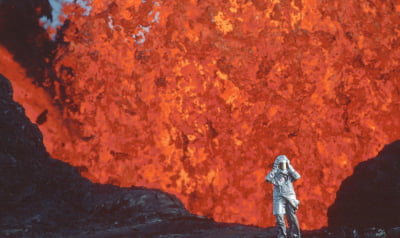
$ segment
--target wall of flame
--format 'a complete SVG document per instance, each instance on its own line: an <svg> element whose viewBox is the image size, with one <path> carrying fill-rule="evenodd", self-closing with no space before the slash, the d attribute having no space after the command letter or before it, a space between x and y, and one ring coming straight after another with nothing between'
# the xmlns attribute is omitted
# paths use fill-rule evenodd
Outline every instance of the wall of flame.
<svg viewBox="0 0 400 238"><path fill-rule="evenodd" d="M352 173L353 167L361 161L371 158L386 144L400 138L400 73L400 3L396 1L358 0L329 1L325 0L237 0L221 1L201 0L153 1L131 0L92 0L89 16L79 5L65 4L63 11L69 17L52 64L57 73L53 97L40 88L32 85L5 49L1 48L0 71L10 78L16 88L16 99L23 104L31 118L37 118L47 108L46 119L41 125L46 145L52 156L68 162L77 167L83 175L96 182L127 186L143 186L162 189L179 197L191 212L211 217L218 221L243 223L264 226L274 226L272 211L272 186L263 182L277 154L286 154L303 177L295 185L301 204L298 214L302 229L312 229L327 225L326 210L335 200L335 194L342 180Z"/></svg>

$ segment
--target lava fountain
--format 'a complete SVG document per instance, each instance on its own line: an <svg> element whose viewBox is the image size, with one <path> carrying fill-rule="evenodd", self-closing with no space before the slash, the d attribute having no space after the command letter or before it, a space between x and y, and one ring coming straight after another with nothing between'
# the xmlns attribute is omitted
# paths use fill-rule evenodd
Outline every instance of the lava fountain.
<svg viewBox="0 0 400 238"><path fill-rule="evenodd" d="M356 164L374 156L386 144L400 138L400 87L399 67L400 51L400 5L394 1L362 0L322 1L303 0L271 1L264 0L194 1L91 0L86 3L91 6L90 14L77 4L64 4L65 21L56 38L57 48L50 63L56 74L56 79L46 78L48 85L53 85L51 96L41 98L52 120L40 123L41 130L45 132L45 143L52 156L76 166L82 175L96 182L114 184L120 186L143 186L160 189L174 194L182 200L190 211L222 221L267 226L273 226L271 185L264 183L264 177L278 154L286 154L302 177L295 185L301 204L298 214L302 229L318 228L327 224L326 210L335 200L335 194L343 179L351 174ZM26 109L32 101L20 99Z"/></svg>

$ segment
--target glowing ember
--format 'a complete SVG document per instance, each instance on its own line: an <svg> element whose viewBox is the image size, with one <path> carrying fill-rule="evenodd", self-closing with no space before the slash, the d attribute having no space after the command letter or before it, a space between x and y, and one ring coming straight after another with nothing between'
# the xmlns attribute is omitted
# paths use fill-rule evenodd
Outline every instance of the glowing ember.
<svg viewBox="0 0 400 238"><path fill-rule="evenodd" d="M47 137L46 144L52 155L78 167L83 175L97 182L128 186L132 185L159 188L177 195L192 212L212 217L217 221L236 222L265 226L273 226L271 185L264 183L264 178L276 155L286 153L303 177L297 184L298 198L302 201L298 216L303 229L318 228L327 224L326 211L335 198L335 194L342 180L352 173L353 167L361 161L374 156L384 145L400 137L399 85L400 5L394 5L387 1L348 0L338 1L265 1L261 0L193 1L92 0L90 15L85 16L84 9L76 5L65 5L64 12L70 21L53 62L60 81L56 89L58 93L53 100L63 106L62 115L63 126L47 122L40 125ZM47 105L50 114L57 112ZM25 108L32 103L24 100Z"/></svg>

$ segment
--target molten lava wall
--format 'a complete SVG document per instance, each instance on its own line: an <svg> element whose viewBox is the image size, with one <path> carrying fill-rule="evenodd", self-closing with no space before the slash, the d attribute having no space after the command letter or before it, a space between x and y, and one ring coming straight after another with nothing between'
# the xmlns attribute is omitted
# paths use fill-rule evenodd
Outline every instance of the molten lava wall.
<svg viewBox="0 0 400 238"><path fill-rule="evenodd" d="M59 79L55 84L53 103L61 105L62 125L68 132L47 123L42 123L41 128L47 127L52 139L46 141L52 156L66 161L78 167L83 175L97 182L128 186L132 185L159 188L177 195L191 212L213 217L216 221L237 222L271 227L274 223L272 212L272 186L263 182L277 154L286 154L303 177L295 184L301 204L298 214L302 229L318 228L327 224L326 210L335 200L335 194L342 180L350 174L357 163L372 157L386 144L400 137L399 107L400 97L399 61L400 57L400 3L396 1L364 0L321 1L307 0L242 0L217 1L207 0L166 0L162 1L122 0L91 0L91 14L85 15L81 7L72 4L63 6L68 19L59 36L59 46L52 63Z"/></svg>
<svg viewBox="0 0 400 238"><path fill-rule="evenodd" d="M3 74L6 78L13 79L12 83L14 100L21 103L23 106L26 114L31 120L31 121L40 125L46 122L46 124L39 127L44 137L44 141L46 145L46 149L49 151L54 151L53 142L59 140L61 134L68 135L68 129L64 125L62 116L58 108L52 104L52 100L47 91L42 88L32 84L32 78L27 77L28 71L14 61L15 56L8 52L9 51L0 45L0 74ZM68 140L65 136L62 140ZM1 98L4 95L0 95Z"/></svg>

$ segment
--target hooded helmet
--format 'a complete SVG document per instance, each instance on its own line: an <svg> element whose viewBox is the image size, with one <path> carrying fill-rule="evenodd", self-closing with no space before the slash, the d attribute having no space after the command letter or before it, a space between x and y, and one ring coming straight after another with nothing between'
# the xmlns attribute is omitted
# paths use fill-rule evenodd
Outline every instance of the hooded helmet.
<svg viewBox="0 0 400 238"><path fill-rule="evenodd" d="M289 163L290 162L286 155L281 155L277 156L275 160L274 165L275 168L279 168L283 170L284 170L288 169Z"/></svg>

